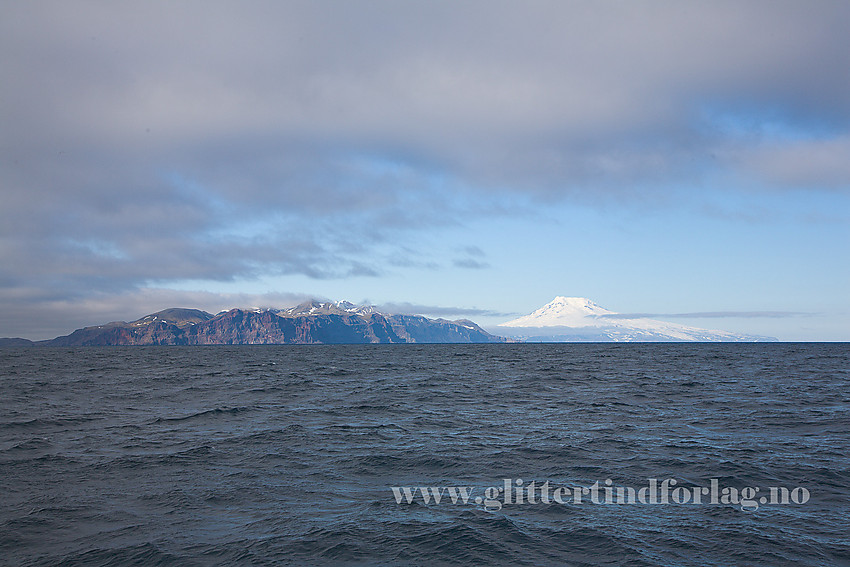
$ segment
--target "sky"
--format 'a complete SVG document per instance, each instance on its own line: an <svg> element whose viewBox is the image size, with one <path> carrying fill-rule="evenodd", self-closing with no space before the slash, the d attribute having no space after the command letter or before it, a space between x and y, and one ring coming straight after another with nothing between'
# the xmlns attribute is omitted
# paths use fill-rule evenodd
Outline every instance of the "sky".
<svg viewBox="0 0 850 567"><path fill-rule="evenodd" d="M474 320L486 328L532 311L559 295L586 297L615 312L642 314L694 326L766 335L789 341L850 340L850 5L842 1L428 1L19 1L0 0L0 336L45 339L110 320L131 320L167 307L198 307L213 312L233 307L288 307L308 298L365 302L404 312Z"/></svg>

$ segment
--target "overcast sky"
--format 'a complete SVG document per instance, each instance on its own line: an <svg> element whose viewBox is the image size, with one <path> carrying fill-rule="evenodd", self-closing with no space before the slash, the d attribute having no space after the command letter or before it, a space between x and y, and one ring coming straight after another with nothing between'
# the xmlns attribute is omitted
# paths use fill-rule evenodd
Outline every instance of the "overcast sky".
<svg viewBox="0 0 850 567"><path fill-rule="evenodd" d="M0 2L0 335L44 339L109 320L131 320L165 307L289 306L309 296L407 307L422 314L471 318L485 327L537 309L557 295L585 296L616 312L656 314L697 326L770 335L786 340L850 340L850 3L842 1L447 2L309 1Z"/></svg>

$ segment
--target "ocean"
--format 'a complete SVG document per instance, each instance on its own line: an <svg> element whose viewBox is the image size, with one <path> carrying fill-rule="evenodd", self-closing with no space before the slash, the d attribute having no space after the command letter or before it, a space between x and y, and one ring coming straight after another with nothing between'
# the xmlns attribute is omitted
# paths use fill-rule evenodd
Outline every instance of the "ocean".
<svg viewBox="0 0 850 567"><path fill-rule="evenodd" d="M87 565L543 565L722 566L850 565L850 344L669 344L321 345L161 347L3 348L0 358L0 564L20 566Z"/></svg>

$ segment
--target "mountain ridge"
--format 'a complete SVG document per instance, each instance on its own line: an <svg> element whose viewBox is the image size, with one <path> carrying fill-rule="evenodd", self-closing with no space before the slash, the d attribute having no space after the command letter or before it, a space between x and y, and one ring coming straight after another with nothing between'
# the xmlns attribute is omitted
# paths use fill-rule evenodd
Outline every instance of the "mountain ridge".
<svg viewBox="0 0 850 567"><path fill-rule="evenodd" d="M382 313L373 305L358 305L345 301L327 301L309 300L290 308L235 308L214 314L191 308L170 308L155 312L130 322L116 321L77 329L70 334L40 341L17 338L0 338L0 347L56 346L167 345L241 344L349 344L372 343L491 343L514 342L753 342L776 341L776 338L691 327L642 317L625 316L605 308L586 298L558 296L549 303L529 314L498 325L489 332L468 319L448 320L440 318L432 319L419 315Z"/></svg>
<svg viewBox="0 0 850 567"><path fill-rule="evenodd" d="M295 307L283 309L263 308L242 309L234 308L214 315L198 309L170 308L146 315L132 322L116 321L78 329L69 334L42 341L30 341L26 339L0 339L0 346L76 346L163 345L264 344L352 344L375 343L482 343L507 342L504 338L493 335L466 319L451 321L412 315L382 313L372 306L359 306L346 301L332 302L307 301Z"/></svg>

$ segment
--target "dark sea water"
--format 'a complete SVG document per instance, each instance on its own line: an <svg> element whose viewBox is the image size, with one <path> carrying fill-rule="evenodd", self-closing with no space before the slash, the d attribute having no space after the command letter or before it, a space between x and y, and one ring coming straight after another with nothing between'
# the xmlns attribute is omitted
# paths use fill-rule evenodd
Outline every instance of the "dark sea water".
<svg viewBox="0 0 850 567"><path fill-rule="evenodd" d="M850 344L570 344L153 347L0 349L0 565L225 565L330 564L385 565L850 565ZM806 488L810 496L804 503L767 504L745 511L735 504L522 503L495 509L476 503L397 502L391 487L473 487L473 498L508 481L586 488L595 482L642 488L651 479L674 479L683 487L760 487Z"/></svg>

